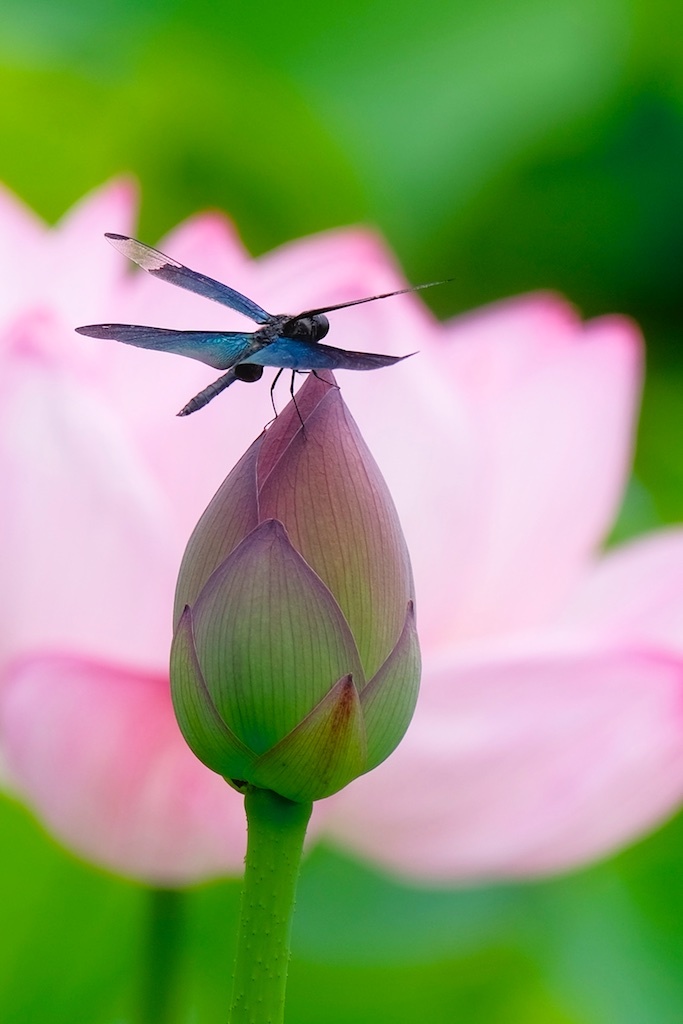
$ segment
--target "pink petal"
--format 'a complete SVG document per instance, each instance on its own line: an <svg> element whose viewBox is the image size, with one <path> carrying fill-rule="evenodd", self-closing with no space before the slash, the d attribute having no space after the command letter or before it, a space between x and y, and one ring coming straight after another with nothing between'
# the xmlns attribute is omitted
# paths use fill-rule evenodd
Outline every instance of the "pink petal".
<svg viewBox="0 0 683 1024"><path fill-rule="evenodd" d="M177 529L171 512L175 496L158 488L113 412L97 394L80 387L50 362L19 352L14 359L5 361L0 389L0 468L6 500L0 503L0 555L6 582L2 594L3 656L50 646L153 668L166 667L170 638L173 588L185 538Z"/></svg>
<svg viewBox="0 0 683 1024"><path fill-rule="evenodd" d="M0 221L3 225L0 247L0 268L4 284L0 304L0 313L6 326L12 317L35 311L48 311L70 328L91 321L123 275L111 249L102 237L105 230L130 231L135 211L135 190L130 182L118 180L94 191L73 207L56 227L51 230L22 206L11 194L0 190ZM76 338L74 349L83 343Z"/></svg>
<svg viewBox="0 0 683 1024"><path fill-rule="evenodd" d="M174 721L167 678L125 670L115 665L62 656L31 658L11 672L1 695L0 718L8 769L20 796L32 805L50 830L81 855L115 870L155 884L174 885L210 876L241 871L245 847L243 800L220 777L209 771L190 753Z"/></svg>
<svg viewBox="0 0 683 1024"><path fill-rule="evenodd" d="M0 222L2 226L0 233L0 279L4 283L0 293L0 315L3 319L13 314L32 292L33 282L30 270L40 243L45 243L47 229L43 222L8 189L0 183Z"/></svg>
<svg viewBox="0 0 683 1024"><path fill-rule="evenodd" d="M131 180L121 178L93 191L72 207L48 236L40 254L42 258L34 272L43 302L50 297L56 308L60 308L66 322L73 327L96 320L105 302L122 279L127 268L121 264L120 258L103 237L106 230L130 235L133 229L137 205L137 189Z"/></svg>
<svg viewBox="0 0 683 1024"><path fill-rule="evenodd" d="M350 849L411 878L451 881L463 878L536 874L566 869L607 853L660 821L674 810L683 794L683 662L650 653L580 651L467 663L457 662L425 670L417 712L405 740L387 762L334 798L328 824L332 837Z"/></svg>
<svg viewBox="0 0 683 1024"><path fill-rule="evenodd" d="M671 528L626 544L606 554L586 576L572 598L558 625L563 628L591 633L618 643L647 643L683 654L683 530Z"/></svg>
<svg viewBox="0 0 683 1024"><path fill-rule="evenodd" d="M197 414L186 418L177 418L176 413L194 395L219 376L219 372L189 359L117 345L109 357L111 373L108 385L99 390L119 419L121 428L136 451L150 479L173 502L173 512L179 529L187 539L205 507L222 482L228 469L235 464L272 416L267 385L238 384ZM108 345L91 339L93 344Z"/></svg>
<svg viewBox="0 0 683 1024"><path fill-rule="evenodd" d="M566 308L543 298L526 302L527 331L522 330L519 302L510 311L512 337L508 339L501 310L495 310L496 330L482 340L482 326L472 317L459 332L456 320L448 343L430 344L422 355L379 374L358 374L341 382L345 396L394 494L413 560L422 641L428 644L539 625L550 620L578 577L614 516L625 480L631 448L631 432L640 376L640 351L637 332L630 322L612 317L581 327ZM544 323L548 334L538 336Z"/></svg>
<svg viewBox="0 0 683 1024"><path fill-rule="evenodd" d="M275 313L297 313L312 307L342 302L404 287L406 283L393 257L379 237L367 229L338 229L288 243L261 257L256 262L265 295L253 297L266 308ZM340 333L344 331L345 318L352 315L350 310L333 314ZM345 343L341 337L337 342L342 347L355 348L356 344ZM372 316L374 310L372 305L364 307L367 315Z"/></svg>

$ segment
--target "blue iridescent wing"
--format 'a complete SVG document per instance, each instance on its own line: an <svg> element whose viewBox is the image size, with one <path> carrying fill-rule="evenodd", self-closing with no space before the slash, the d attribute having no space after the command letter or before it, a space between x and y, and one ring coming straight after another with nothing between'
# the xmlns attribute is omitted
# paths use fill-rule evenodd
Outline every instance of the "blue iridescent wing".
<svg viewBox="0 0 683 1024"><path fill-rule="evenodd" d="M218 369L229 369L256 351L253 335L249 333L195 331L182 331L143 326L118 324L100 324L76 328L77 333L95 338L115 340L132 346L177 354L198 360Z"/></svg>
<svg viewBox="0 0 683 1024"><path fill-rule="evenodd" d="M280 337L266 347L254 352L246 359L223 375L188 402L177 415L183 417L191 414L207 405L214 397L238 380L253 381L260 379L265 365L296 370L337 369L371 370L395 363L408 356L390 356L341 350L328 346Z"/></svg>
<svg viewBox="0 0 683 1024"><path fill-rule="evenodd" d="M333 369L371 370L392 365L408 356L394 356L345 350L313 342L278 337L273 343L252 353L244 362L296 370Z"/></svg>
<svg viewBox="0 0 683 1024"><path fill-rule="evenodd" d="M241 313L258 323L265 323L272 319L270 315L253 301L230 287L207 276L186 267L162 253L130 237L106 232L105 236L117 250L154 276L182 288L210 299Z"/></svg>

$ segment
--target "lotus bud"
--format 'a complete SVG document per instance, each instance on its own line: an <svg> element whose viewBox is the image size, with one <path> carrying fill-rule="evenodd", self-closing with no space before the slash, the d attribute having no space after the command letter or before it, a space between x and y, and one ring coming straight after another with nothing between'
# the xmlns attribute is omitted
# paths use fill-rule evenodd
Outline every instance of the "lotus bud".
<svg viewBox="0 0 683 1024"><path fill-rule="evenodd" d="M171 687L176 716L185 739L198 758L241 792L249 786L271 790L292 801L308 802L331 795L384 760L400 742L411 720L418 693L420 661L414 614L412 574L405 542L388 489L330 374L309 376L296 398L248 450L215 495L190 538L179 573L171 663Z"/></svg>

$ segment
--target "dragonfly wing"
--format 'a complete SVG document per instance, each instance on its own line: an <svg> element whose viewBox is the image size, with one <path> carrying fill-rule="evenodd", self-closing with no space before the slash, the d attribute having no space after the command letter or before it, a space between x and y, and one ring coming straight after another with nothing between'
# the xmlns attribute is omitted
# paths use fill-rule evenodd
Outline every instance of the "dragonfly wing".
<svg viewBox="0 0 683 1024"><path fill-rule="evenodd" d="M217 302L243 314L258 323L265 323L272 319L270 315L253 301L230 287L207 276L186 267L162 253L132 238L112 233L106 233L105 237L124 255L154 276L177 286L195 293Z"/></svg>
<svg viewBox="0 0 683 1024"><path fill-rule="evenodd" d="M143 326L118 324L101 324L76 328L77 333L95 338L115 340L132 346L177 354L198 360L218 369L227 370L255 352L255 344L251 333L182 331Z"/></svg>
<svg viewBox="0 0 683 1024"><path fill-rule="evenodd" d="M255 352L243 361L257 364L297 370L332 369L372 370L392 365L409 356L393 356L344 350L312 342L279 337L271 344Z"/></svg>

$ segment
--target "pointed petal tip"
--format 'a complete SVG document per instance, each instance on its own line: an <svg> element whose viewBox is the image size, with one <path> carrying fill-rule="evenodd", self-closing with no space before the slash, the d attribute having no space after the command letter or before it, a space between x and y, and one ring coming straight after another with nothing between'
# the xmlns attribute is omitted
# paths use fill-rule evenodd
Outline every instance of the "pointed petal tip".
<svg viewBox="0 0 683 1024"><path fill-rule="evenodd" d="M314 801L332 795L364 772L367 759L366 740L359 694L353 681L352 674L342 677L298 725L257 761L254 767L254 780L256 785L272 789L288 799L300 802Z"/></svg>

